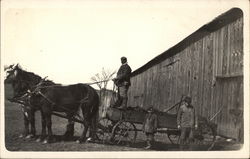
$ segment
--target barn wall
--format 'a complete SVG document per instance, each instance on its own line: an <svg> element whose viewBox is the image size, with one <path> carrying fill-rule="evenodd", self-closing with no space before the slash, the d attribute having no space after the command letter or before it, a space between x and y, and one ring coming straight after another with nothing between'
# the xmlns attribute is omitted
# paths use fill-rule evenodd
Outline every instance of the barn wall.
<svg viewBox="0 0 250 159"><path fill-rule="evenodd" d="M146 108L152 106L162 111L180 101L182 95L190 95L192 98L192 103L198 109L199 114L210 119L219 111L219 114L212 120L218 124L218 133L227 136L238 138L242 128L243 92L243 18L241 17L194 42L180 52L176 52L173 56L167 58L131 78L131 86L129 92L129 106L137 106Z"/></svg>

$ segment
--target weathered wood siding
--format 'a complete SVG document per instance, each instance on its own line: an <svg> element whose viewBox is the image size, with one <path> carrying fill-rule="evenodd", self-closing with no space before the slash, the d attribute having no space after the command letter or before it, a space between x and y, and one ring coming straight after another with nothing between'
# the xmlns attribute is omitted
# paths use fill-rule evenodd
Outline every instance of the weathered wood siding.
<svg viewBox="0 0 250 159"><path fill-rule="evenodd" d="M153 106L161 111L171 106L180 101L182 95L190 95L192 98L192 102L199 114L210 119L219 111L221 112L212 120L218 124L218 133L227 136L233 137L238 139L241 135L243 116L242 118L243 108L243 17L241 16L229 23L206 34L198 40L193 42L179 52L177 52L161 61L134 75L131 79L131 86L129 92L129 101L127 105L145 107ZM200 33L194 33L195 36Z"/></svg>
<svg viewBox="0 0 250 159"><path fill-rule="evenodd" d="M105 117L108 106L109 107L113 104L115 103L116 99L116 93L114 91L105 89L100 90L102 91L99 90L97 91L99 96L100 101L99 110L99 116L101 117Z"/></svg>

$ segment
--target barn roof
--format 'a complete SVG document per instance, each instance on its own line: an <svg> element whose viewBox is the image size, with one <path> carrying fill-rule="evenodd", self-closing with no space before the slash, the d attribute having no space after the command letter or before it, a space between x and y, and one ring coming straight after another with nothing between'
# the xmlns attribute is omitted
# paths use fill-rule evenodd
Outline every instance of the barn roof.
<svg viewBox="0 0 250 159"><path fill-rule="evenodd" d="M145 71L149 68L163 61L167 58L172 56L180 52L190 45L191 44L199 40L209 34L225 26L226 25L231 23L237 19L243 16L243 13L241 9L237 8L233 8L219 16L209 23L204 25L201 27L196 31L190 35L174 46L157 56L151 60L141 67L132 72L132 76L134 76L141 73Z"/></svg>

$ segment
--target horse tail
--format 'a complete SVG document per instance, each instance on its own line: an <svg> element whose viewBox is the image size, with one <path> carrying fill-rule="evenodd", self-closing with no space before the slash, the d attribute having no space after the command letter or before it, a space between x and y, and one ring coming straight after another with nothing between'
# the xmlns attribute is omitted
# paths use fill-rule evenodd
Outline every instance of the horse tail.
<svg viewBox="0 0 250 159"><path fill-rule="evenodd" d="M83 91L86 93L84 99L82 99L82 103L84 103L84 107L81 108L84 113L85 114L84 119L89 124L90 128L91 135L89 136L94 136L97 129L97 125L99 117L99 97L95 89L88 85L83 85Z"/></svg>
<svg viewBox="0 0 250 159"><path fill-rule="evenodd" d="M99 97L96 91L95 91L91 86L93 95L92 98L93 96L92 102L94 103L91 103L92 105L91 118L92 116L91 121L91 125L93 133L94 133L94 135L97 130L97 126L99 119L99 103L100 105Z"/></svg>

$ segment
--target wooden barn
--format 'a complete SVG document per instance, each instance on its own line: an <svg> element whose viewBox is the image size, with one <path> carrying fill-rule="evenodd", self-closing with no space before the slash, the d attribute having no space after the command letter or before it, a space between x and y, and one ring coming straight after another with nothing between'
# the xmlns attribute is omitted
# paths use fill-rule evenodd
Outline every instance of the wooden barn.
<svg viewBox="0 0 250 159"><path fill-rule="evenodd" d="M131 86L128 93L129 97L128 106L137 106L145 108L152 106L162 111L180 101L182 95L188 95L192 97L192 103L196 108L200 115L210 119L218 125L218 134L237 139L242 141L243 133L243 14L241 10L237 8L232 9L216 18L196 31L174 46L153 59L132 73L131 82Z"/></svg>

